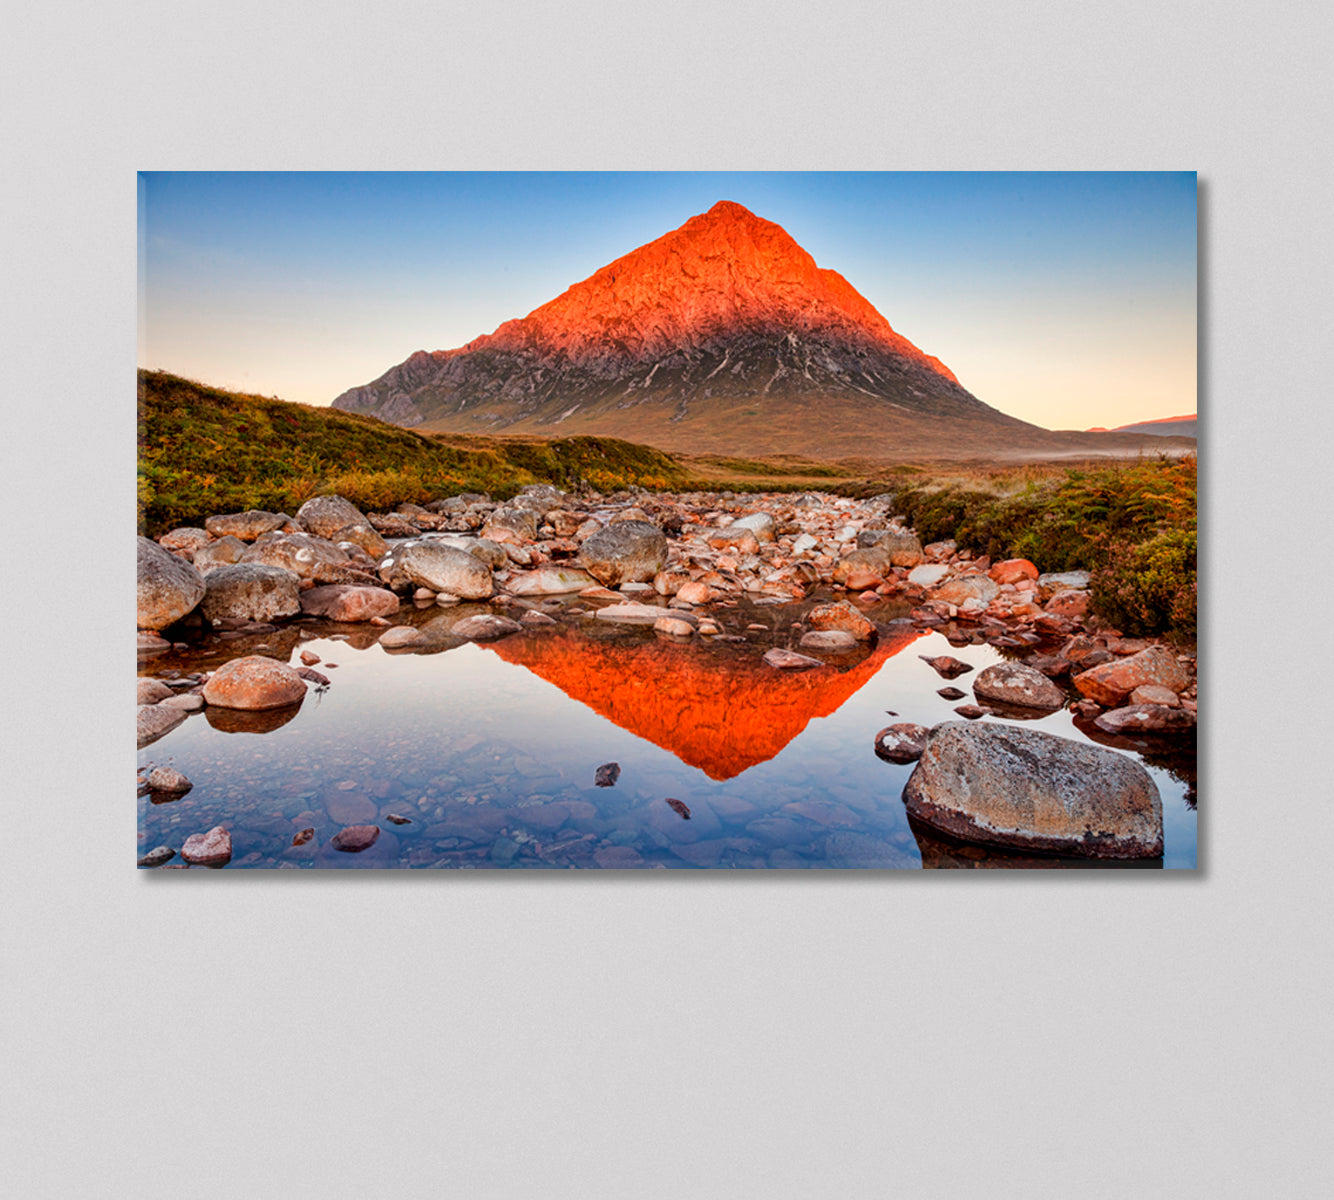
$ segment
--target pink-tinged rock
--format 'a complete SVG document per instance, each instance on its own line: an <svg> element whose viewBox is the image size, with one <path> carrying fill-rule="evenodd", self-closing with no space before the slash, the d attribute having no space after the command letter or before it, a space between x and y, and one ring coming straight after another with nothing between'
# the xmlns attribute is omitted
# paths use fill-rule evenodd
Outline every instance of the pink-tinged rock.
<svg viewBox="0 0 1334 1200"><path fill-rule="evenodd" d="M310 498L297 510L296 520L305 529L319 537L332 540L335 534L349 525L368 524L366 516L358 508L345 498L337 495L322 495Z"/></svg>
<svg viewBox="0 0 1334 1200"><path fill-rule="evenodd" d="M426 641L425 636L413 626L404 625L391 628L382 633L378 640L381 646L390 649L418 644Z"/></svg>
<svg viewBox="0 0 1334 1200"><path fill-rule="evenodd" d="M309 615L319 616L335 622L362 622L397 612L400 606L398 597L388 589L342 584L317 586L300 594L300 611Z"/></svg>
<svg viewBox="0 0 1334 1200"><path fill-rule="evenodd" d="M1000 586L984 574L972 574L951 579L940 586L934 593L934 599L963 608L971 604L985 606L997 598L1000 593Z"/></svg>
<svg viewBox="0 0 1334 1200"><path fill-rule="evenodd" d="M336 530L328 539L340 546L349 545L361 551L372 560L380 559L388 550L388 545L381 534L366 520L353 522Z"/></svg>
<svg viewBox="0 0 1334 1200"><path fill-rule="evenodd" d="M657 619L652 626L655 631L676 637L690 637L695 633L695 627L690 622L676 617L668 617L664 616Z"/></svg>
<svg viewBox="0 0 1334 1200"><path fill-rule="evenodd" d="M624 602L600 609L597 613L597 619L620 623L651 625L663 617L674 619L686 619L684 610L668 608L634 602Z"/></svg>
<svg viewBox="0 0 1334 1200"><path fill-rule="evenodd" d="M299 655L301 663L306 666L311 667L319 664L321 660L319 655L309 650L302 650Z"/></svg>
<svg viewBox="0 0 1334 1200"><path fill-rule="evenodd" d="M150 678L142 678L137 680L137 704L142 705L153 705L175 694L173 690L162 681Z"/></svg>
<svg viewBox="0 0 1334 1200"><path fill-rule="evenodd" d="M1182 732L1195 728L1196 716L1183 708L1152 704L1139 704L1119 708L1103 713L1094 720L1094 725L1105 732L1116 734L1133 734L1139 732Z"/></svg>
<svg viewBox="0 0 1334 1200"><path fill-rule="evenodd" d="M1089 594L1084 590L1068 589L1057 593L1046 603L1045 610L1049 614L1066 618L1084 617L1088 612L1090 605Z"/></svg>
<svg viewBox="0 0 1334 1200"><path fill-rule="evenodd" d="M728 528L711 532L705 539L707 544L714 549L732 551L740 555L751 555L759 553L760 545L753 530L729 526Z"/></svg>
<svg viewBox="0 0 1334 1200"><path fill-rule="evenodd" d="M204 706L204 700L199 694L188 693L175 694L158 702L161 707L177 709L188 713L201 710Z"/></svg>
<svg viewBox="0 0 1334 1200"><path fill-rule="evenodd" d="M215 671L205 685L203 695L209 706L248 710L262 710L278 708L299 703L305 695L306 683L292 666L264 656L251 655L229 661Z"/></svg>
<svg viewBox="0 0 1334 1200"><path fill-rule="evenodd" d="M812 630L803 635L799 643L802 648L818 652L843 652L854 649L857 645L857 638L851 633L842 629L831 629L827 630Z"/></svg>
<svg viewBox="0 0 1334 1200"><path fill-rule="evenodd" d="M1008 661L994 664L980 672L973 684L974 694L980 699L1045 711L1054 711L1064 706L1065 694L1041 672L1026 664Z"/></svg>
<svg viewBox="0 0 1334 1200"><path fill-rule="evenodd" d="M245 542L233 536L229 535L211 542L193 553L193 564L204 575L222 566L234 565L242 560L248 548Z"/></svg>
<svg viewBox="0 0 1334 1200"><path fill-rule="evenodd" d="M249 510L245 512L210 516L205 520L205 531L215 538L234 537L244 542L252 542L265 533L278 531L291 524L287 515L258 510Z"/></svg>
<svg viewBox="0 0 1334 1200"><path fill-rule="evenodd" d="M139 706L137 713L137 746L142 748L158 740L183 722L187 714L179 709L166 707L160 704Z"/></svg>
<svg viewBox="0 0 1334 1200"><path fill-rule="evenodd" d="M676 599L694 605L704 604L714 599L717 594L714 589L701 581L691 581L681 585L675 594Z"/></svg>
<svg viewBox="0 0 1334 1200"><path fill-rule="evenodd" d="M137 628L141 630L158 631L172 625L193 610L204 597L205 588L204 579L195 567L150 539L139 537L137 541Z"/></svg>
<svg viewBox="0 0 1334 1200"><path fill-rule="evenodd" d="M174 553L183 553L188 557L192 557L195 552L209 543L212 539L205 529L191 527L182 527L173 530L157 539L162 547Z"/></svg>
<svg viewBox="0 0 1334 1200"><path fill-rule="evenodd" d="M409 580L418 586L466 599L487 599L493 594L493 582L490 567L470 552L435 541L419 541L401 546L395 551L397 563Z"/></svg>
<svg viewBox="0 0 1334 1200"><path fill-rule="evenodd" d="M875 625L859 612L847 601L841 601L815 606L806 616L811 629L820 630L840 629L850 633L859 641L867 641L873 638L876 632Z"/></svg>
<svg viewBox="0 0 1334 1200"><path fill-rule="evenodd" d="M243 562L215 567L205 577L206 591L200 606L203 616L213 624L223 621L248 621L267 622L292 616L301 611L298 575L286 568L253 562Z"/></svg>
<svg viewBox="0 0 1334 1200"><path fill-rule="evenodd" d="M1139 686L1130 693L1129 700L1130 705L1161 705L1169 707L1180 707L1181 699L1174 691L1157 685L1148 684Z"/></svg>
<svg viewBox="0 0 1334 1200"><path fill-rule="evenodd" d="M181 857L188 863L203 865L215 865L227 862L232 856L232 837L225 827L217 826L205 833L192 835L188 838L181 850Z"/></svg>
<svg viewBox="0 0 1334 1200"><path fill-rule="evenodd" d="M877 756L892 762L902 764L915 761L920 758L924 750L930 731L927 727L912 723L899 723L880 730L875 736L874 747Z"/></svg>
<svg viewBox="0 0 1334 1200"><path fill-rule="evenodd" d="M835 584L842 584L851 590L860 590L878 585L892 569L892 555L886 550L877 546L853 550L839 560L833 570L832 579Z"/></svg>
<svg viewBox="0 0 1334 1200"><path fill-rule="evenodd" d="M1176 693L1183 691L1190 684L1187 674L1173 653L1161 646L1152 646L1144 651L1116 661L1101 664L1074 676L1073 682L1080 692L1106 707L1115 708L1136 688L1147 684L1164 687Z"/></svg>
<svg viewBox="0 0 1334 1200"><path fill-rule="evenodd" d="M932 656L918 655L921 659L933 668L942 678L953 679L974 669L971 665L951 656Z"/></svg>
<svg viewBox="0 0 1334 1200"><path fill-rule="evenodd" d="M1027 559L1011 559L1002 561L993 565L988 573L991 579L1000 585L1017 584L1025 580L1037 581L1039 573L1035 565Z"/></svg>
<svg viewBox="0 0 1334 1200"><path fill-rule="evenodd" d="M772 648L763 655L763 661L768 665L775 668L785 670L805 669L826 665L819 660L781 648Z"/></svg>
<svg viewBox="0 0 1334 1200"><path fill-rule="evenodd" d="M362 824L349 826L339 831L331 840L333 847L340 851L352 853L367 849L376 841L380 834L379 826Z"/></svg>
<svg viewBox="0 0 1334 1200"><path fill-rule="evenodd" d="M958 549L957 542L951 539L932 543L924 547L924 555L928 562L935 563L941 563L950 558Z"/></svg>
<svg viewBox="0 0 1334 1200"><path fill-rule="evenodd" d="M172 794L183 795L192 789L193 785L182 773L170 767L158 767L153 770L148 777L148 786L152 791Z"/></svg>
<svg viewBox="0 0 1334 1200"><path fill-rule="evenodd" d="M949 576L950 567L943 563L929 563L914 568L907 574L907 582L922 588L931 588L936 586Z"/></svg>
<svg viewBox="0 0 1334 1200"><path fill-rule="evenodd" d="M925 557L920 543L916 535L898 528L864 529L855 537L860 548L879 548L888 552L892 565L897 567L912 568L922 563Z"/></svg>
<svg viewBox="0 0 1334 1200"><path fill-rule="evenodd" d="M630 582L649 582L667 565L667 539L658 527L647 522L631 520L611 524L598 530L582 543L580 553L581 565L604 586L611 588Z"/></svg>
<svg viewBox="0 0 1334 1200"><path fill-rule="evenodd" d="M171 648L172 643L168 640L160 637L152 632L140 631L137 636L137 655L143 657L150 657L164 652Z"/></svg>
<svg viewBox="0 0 1334 1200"><path fill-rule="evenodd" d="M521 632L522 627L518 622L506 617L490 614L480 614L465 618L453 624L449 629L452 635L475 641L488 641Z"/></svg>
<svg viewBox="0 0 1334 1200"><path fill-rule="evenodd" d="M553 567L543 567L533 571L512 576L506 585L506 590L515 596L546 595L557 595L580 591L596 582L587 572L571 568Z"/></svg>

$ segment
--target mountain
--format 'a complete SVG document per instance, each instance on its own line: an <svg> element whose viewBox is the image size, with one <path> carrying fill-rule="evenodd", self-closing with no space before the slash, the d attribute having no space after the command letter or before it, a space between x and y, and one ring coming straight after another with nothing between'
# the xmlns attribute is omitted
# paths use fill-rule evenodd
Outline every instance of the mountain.
<svg viewBox="0 0 1334 1200"><path fill-rule="evenodd" d="M1100 427L1087 431L1092 433L1102 432L1143 434L1197 438L1197 415L1193 413L1181 416L1163 418L1129 424L1110 430Z"/></svg>
<svg viewBox="0 0 1334 1200"><path fill-rule="evenodd" d="M725 200L664 236L616 260L533 312L455 350L416 353L371 383L340 394L333 406L433 432L598 433L629 438L667 449L740 453L794 452L826 457L940 443L1044 440L1045 431L1000 413L970 394L943 363L906 340L837 272L821 268L781 227Z"/></svg>

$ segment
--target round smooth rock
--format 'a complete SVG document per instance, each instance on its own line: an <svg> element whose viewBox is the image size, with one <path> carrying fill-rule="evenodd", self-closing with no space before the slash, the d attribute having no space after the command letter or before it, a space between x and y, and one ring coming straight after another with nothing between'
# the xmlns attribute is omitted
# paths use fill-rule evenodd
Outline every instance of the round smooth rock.
<svg viewBox="0 0 1334 1200"><path fill-rule="evenodd" d="M352 853L365 850L377 840L380 834L380 827L373 825L352 825L341 830L330 839L333 847L340 851Z"/></svg>
<svg viewBox="0 0 1334 1200"><path fill-rule="evenodd" d="M299 703L304 697L307 685L295 669L287 664L261 655L251 655L229 661L216 670L205 685L203 695L208 705L221 708L249 710L267 710Z"/></svg>
<svg viewBox="0 0 1334 1200"><path fill-rule="evenodd" d="M522 630L520 623L507 617L491 614L479 614L462 619L451 626L450 633L473 641L486 641L504 637Z"/></svg>
<svg viewBox="0 0 1334 1200"><path fill-rule="evenodd" d="M191 835L186 841L180 852L183 859L189 863L204 865L216 865L227 862L232 857L232 842L230 833L224 826L216 826L206 833Z"/></svg>
<svg viewBox="0 0 1334 1200"><path fill-rule="evenodd" d="M176 694L169 686L160 680L149 678L142 678L137 680L137 704L142 705L153 705Z"/></svg>
<svg viewBox="0 0 1334 1200"><path fill-rule="evenodd" d="M307 530L319 537L334 540L334 535L349 526L360 525L370 526L366 516L351 502L339 495L323 495L310 498L296 512L296 521Z"/></svg>
<svg viewBox="0 0 1334 1200"><path fill-rule="evenodd" d="M852 633L842 629L828 629L826 630L812 630L805 633L800 640L799 644L802 648L814 651L839 652L851 650L857 646L857 639Z"/></svg>
<svg viewBox="0 0 1334 1200"><path fill-rule="evenodd" d="M186 720L186 713L176 708L167 707L161 704L139 706L137 712L137 746L142 748L158 740Z"/></svg>
<svg viewBox="0 0 1334 1200"><path fill-rule="evenodd" d="M602 527L582 543L580 554L581 565L602 585L613 589L627 582L650 582L667 564L667 539L658 527L647 522L631 520L618 522Z"/></svg>
<svg viewBox="0 0 1334 1200"><path fill-rule="evenodd" d="M301 612L337 622L357 623L396 613L400 606L398 597L386 588L345 584L330 584L309 589L298 596Z"/></svg>
<svg viewBox="0 0 1334 1200"><path fill-rule="evenodd" d="M214 567L205 576L206 591L200 606L201 612L212 623L228 620L267 622L293 616L301 611L299 592L300 579L295 573L285 568L252 561Z"/></svg>
<svg viewBox="0 0 1334 1200"><path fill-rule="evenodd" d="M471 553L436 541L423 540L403 545L396 550L395 557L398 565L412 583L438 593L444 593L464 599L488 599L493 593L494 587L490 568Z"/></svg>

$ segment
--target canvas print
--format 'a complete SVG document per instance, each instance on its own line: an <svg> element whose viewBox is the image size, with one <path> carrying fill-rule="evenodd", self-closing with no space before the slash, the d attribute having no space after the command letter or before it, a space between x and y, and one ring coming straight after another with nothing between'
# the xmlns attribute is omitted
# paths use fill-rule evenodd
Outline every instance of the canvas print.
<svg viewBox="0 0 1334 1200"><path fill-rule="evenodd" d="M139 187L137 865L158 870L528 869L651 870L1191 869L1196 867L1196 179L1194 173L143 173Z"/></svg>

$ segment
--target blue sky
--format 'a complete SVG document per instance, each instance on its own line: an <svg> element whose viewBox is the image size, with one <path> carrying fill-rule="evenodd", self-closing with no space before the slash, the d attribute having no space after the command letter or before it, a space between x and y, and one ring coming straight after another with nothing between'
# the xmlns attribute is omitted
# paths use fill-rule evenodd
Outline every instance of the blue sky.
<svg viewBox="0 0 1334 1200"><path fill-rule="evenodd" d="M782 226L823 266L839 271L909 340L947 364L974 395L1005 412L1053 429L1109 426L1196 411L1196 202L1194 173L147 173L139 176L139 366L175 372L219 386L325 405L347 387L366 383L419 349L450 349L536 308L605 264L727 198Z"/></svg>

